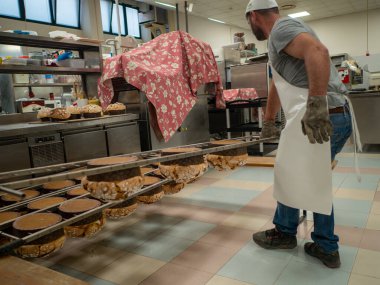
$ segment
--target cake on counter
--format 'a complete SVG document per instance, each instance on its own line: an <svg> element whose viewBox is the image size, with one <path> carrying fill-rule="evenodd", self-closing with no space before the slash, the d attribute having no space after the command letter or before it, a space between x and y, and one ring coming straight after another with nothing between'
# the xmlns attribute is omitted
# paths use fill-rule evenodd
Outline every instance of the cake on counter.
<svg viewBox="0 0 380 285"><path fill-rule="evenodd" d="M41 120L42 121L50 121L50 119L52 112L53 109L51 108L46 107L42 107L38 112L37 114L37 118Z"/></svg>
<svg viewBox="0 0 380 285"><path fill-rule="evenodd" d="M53 109L50 115L51 120L54 121L62 121L69 120L71 116L71 113L65 108L57 108Z"/></svg>
<svg viewBox="0 0 380 285"><path fill-rule="evenodd" d="M100 106L92 104L89 104L82 107L83 116L86 118L95 118L100 117L104 114L102 114L102 109Z"/></svg>
<svg viewBox="0 0 380 285"><path fill-rule="evenodd" d="M77 106L70 106L66 107L67 111L71 113L70 119L80 119L82 116L82 108L81 108Z"/></svg>
<svg viewBox="0 0 380 285"><path fill-rule="evenodd" d="M125 114L126 112L126 106L124 104L117 102L118 103L110 104L106 109L106 113L110 115L116 115Z"/></svg>

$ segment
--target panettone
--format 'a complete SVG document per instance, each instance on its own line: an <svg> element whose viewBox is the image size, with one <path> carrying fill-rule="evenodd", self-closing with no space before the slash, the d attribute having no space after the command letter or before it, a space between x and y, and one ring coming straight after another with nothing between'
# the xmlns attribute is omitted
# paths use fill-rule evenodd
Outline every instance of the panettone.
<svg viewBox="0 0 380 285"><path fill-rule="evenodd" d="M66 107L67 111L71 113L70 119L80 119L82 115L82 109L80 107L76 106L70 106Z"/></svg>
<svg viewBox="0 0 380 285"><path fill-rule="evenodd" d="M7 204L12 204L23 200L27 200L38 196L40 195L40 192L36 190L32 189L21 190L25 195L24 199L19 196L11 194L5 194L1 196L1 199L4 204L9 205Z"/></svg>
<svg viewBox="0 0 380 285"><path fill-rule="evenodd" d="M65 188L72 186L76 184L74 181L70 180L58 180L60 181L55 181L44 183L42 186L43 189L49 191L59 190Z"/></svg>
<svg viewBox="0 0 380 285"><path fill-rule="evenodd" d="M164 195L163 189L160 185L159 187L155 188L150 191L143 194L140 194L137 198L138 201L144 203L149 204L154 203L160 200L161 200ZM161 179L151 176L144 176L144 186L150 186L154 184L158 183L162 180Z"/></svg>
<svg viewBox="0 0 380 285"><path fill-rule="evenodd" d="M124 104L117 102L118 103L110 104L106 109L106 113L110 115L116 115L125 114L126 112L126 106Z"/></svg>
<svg viewBox="0 0 380 285"><path fill-rule="evenodd" d="M93 236L100 231L103 227L105 223L105 218L102 212L98 212L93 215L75 223L64 227L65 232L66 236L74 238L85 237L89 238ZM75 199L69 200L63 203L59 206L59 210L62 215L66 218L70 218L74 216L94 209L100 206L101 202L97 200L83 198L85 199Z"/></svg>
<svg viewBox="0 0 380 285"><path fill-rule="evenodd" d="M235 169L236 167L245 165L248 159L247 148L243 146L242 148L238 148L219 152L208 154L206 158L209 164L218 170L222 170ZM241 143L240 141L232 140L221 140L217 141L210 142L212 146L222 146Z"/></svg>
<svg viewBox="0 0 380 285"><path fill-rule="evenodd" d="M203 175L207 169L208 166L202 154L195 156L189 157L187 158L174 160L166 162L162 162L159 166L160 173L165 177L169 178L173 180L177 183L187 183ZM170 148L162 151L162 156L185 153L189 153L202 150L198 148Z"/></svg>
<svg viewBox="0 0 380 285"><path fill-rule="evenodd" d="M51 108L46 107L42 107L38 112L37 114L37 118L41 120L42 121L50 121L50 117L53 109Z"/></svg>
<svg viewBox="0 0 380 285"><path fill-rule="evenodd" d="M87 118L92 118L101 117L102 115L102 109L100 106L92 104L89 104L82 107L82 112L84 117Z"/></svg>
<svg viewBox="0 0 380 285"><path fill-rule="evenodd" d="M69 111L65 108L57 108L53 109L50 115L50 118L54 121L64 121L70 119L71 115Z"/></svg>
<svg viewBox="0 0 380 285"><path fill-rule="evenodd" d="M66 198L60 197L46 197L48 198L44 198L40 199L30 202L27 206L28 209L33 210L39 210L47 208L52 206L63 202L66 201Z"/></svg>
<svg viewBox="0 0 380 285"><path fill-rule="evenodd" d="M94 197L106 201L125 200L128 196L128 195L140 189L143 185L143 178L139 167L135 167L129 169L110 172L102 174L88 176L82 180L83 187ZM134 156L128 156L126 157L110 157L92 160L88 162L88 167L91 168L104 166L108 166L137 161L138 158Z"/></svg>
<svg viewBox="0 0 380 285"><path fill-rule="evenodd" d="M125 201L117 205L110 208L104 210L104 212L108 218L113 219L117 219L129 216L131 214L137 209L138 205L136 197Z"/></svg>
<svg viewBox="0 0 380 285"><path fill-rule="evenodd" d="M63 229L59 229L55 231L33 241L26 245L22 245L14 250L16 254L24 258L29 258L44 257L62 248L65 240ZM62 217L60 215L53 213L36 213L28 215L22 216L16 219L13 223L14 234L17 236L22 237L28 234L42 230L52 226L62 221Z"/></svg>

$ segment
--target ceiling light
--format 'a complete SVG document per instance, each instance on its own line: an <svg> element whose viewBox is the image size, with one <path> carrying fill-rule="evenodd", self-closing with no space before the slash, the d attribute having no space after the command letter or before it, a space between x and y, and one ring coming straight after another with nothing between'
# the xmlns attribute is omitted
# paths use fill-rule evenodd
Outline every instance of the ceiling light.
<svg viewBox="0 0 380 285"><path fill-rule="evenodd" d="M211 18L208 18L208 20L220 23L225 24L225 22L215 19Z"/></svg>
<svg viewBox="0 0 380 285"><path fill-rule="evenodd" d="M302 11L304 12L293 13L295 14L289 14L288 16L292 18L296 18L301 17L308 16L311 14L306 11Z"/></svg>
<svg viewBox="0 0 380 285"><path fill-rule="evenodd" d="M191 13L193 9L194 4L192 3L190 3L187 9L189 13L190 12Z"/></svg>
<svg viewBox="0 0 380 285"><path fill-rule="evenodd" d="M170 4L157 1L155 1L155 3L160 5L172 8L177 8L175 7L177 6L173 5Z"/></svg>

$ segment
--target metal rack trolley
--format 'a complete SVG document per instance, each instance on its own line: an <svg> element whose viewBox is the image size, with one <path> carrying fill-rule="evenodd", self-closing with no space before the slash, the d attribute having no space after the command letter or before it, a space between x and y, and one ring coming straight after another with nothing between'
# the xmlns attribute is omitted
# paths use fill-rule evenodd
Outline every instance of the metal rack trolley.
<svg viewBox="0 0 380 285"><path fill-rule="evenodd" d="M16 190L40 185L46 182L76 178L82 176L99 174L149 165L156 163L176 160L244 147L258 144L270 139L263 140L256 137L245 137L235 138L241 143L222 146L213 146L210 142L184 146L182 147L197 147L201 149L190 153L184 153L162 156L161 155L162 150L156 150L131 154L139 157L139 160L131 162L109 166L104 166L95 168L85 169L87 161L82 161L74 163L68 163L50 166L0 173L0 189L1 191L23 196L23 192ZM15 248L28 243L64 227L84 219L92 215L100 212L104 209L112 207L124 202L124 200L115 202L103 202L99 207L65 220L55 225L40 231L21 237L15 236L9 230L15 219L0 224L0 236L8 238L10 241L0 247L0 255L7 254ZM64 189L23 201L17 203L13 205L0 208L0 212L24 207L29 202L43 198L56 195L62 195L75 186ZM169 182L169 179L165 179L155 184L143 188L131 194L127 199L128 200ZM58 208L59 204L47 208L33 212L54 211ZM86 194L71 199L81 198L89 196L91 194ZM26 176L34 176L34 178L26 179L22 179ZM13 182L3 182L9 180Z"/></svg>

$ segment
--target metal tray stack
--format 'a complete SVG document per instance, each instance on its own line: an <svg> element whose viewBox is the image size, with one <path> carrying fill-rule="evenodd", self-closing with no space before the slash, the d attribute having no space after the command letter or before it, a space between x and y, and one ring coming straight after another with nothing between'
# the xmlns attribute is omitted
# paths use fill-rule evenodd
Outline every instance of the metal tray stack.
<svg viewBox="0 0 380 285"><path fill-rule="evenodd" d="M196 156L244 147L261 143L272 139L262 140L255 136L235 138L242 143L214 147L208 142L183 147L196 147L201 149L190 153L185 153L161 156L162 150L158 150L129 154L126 156L138 156L139 160L127 163L88 169L85 167L88 161L82 161L74 163L69 163L23 170L0 173L0 190L4 192L10 193L22 196L22 192L18 190L34 187L40 187L44 183L53 181L77 178L83 176L100 174L137 167L149 166L156 163L176 160ZM0 237L6 237L11 240L0 247L0 255L8 254L15 248L28 243L66 226L87 218L106 209L117 205L124 202L124 200L115 202L103 202L100 206L96 208L68 219L64 219L58 224L20 238L12 234L12 224L15 219L0 224ZM43 198L54 196L64 196L67 198L66 192L79 186L76 185L41 195L27 200L23 200L14 204L0 208L0 212L24 209L29 202ZM170 179L164 179L157 183L141 189L128 196L129 200L171 181ZM32 212L29 210L27 214L42 212L56 212L60 203L47 208ZM74 199L90 197L90 194L69 198ZM26 179L22 177L33 177Z"/></svg>

